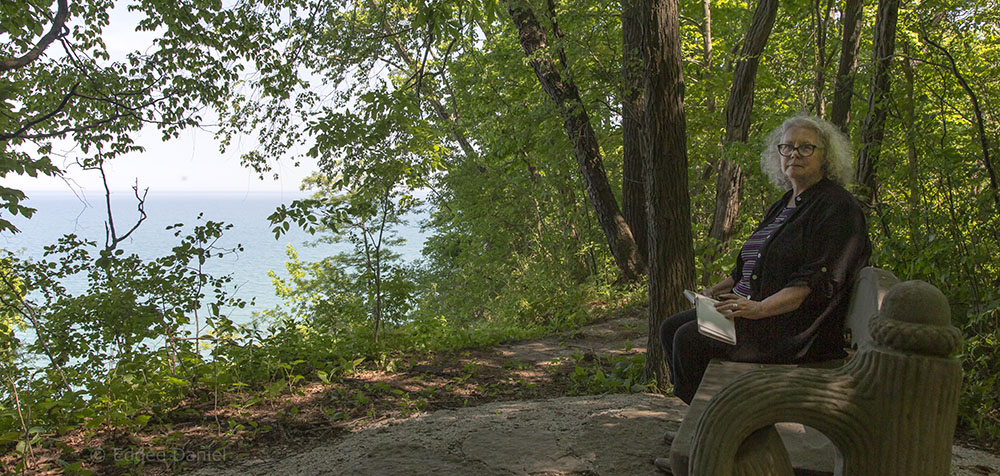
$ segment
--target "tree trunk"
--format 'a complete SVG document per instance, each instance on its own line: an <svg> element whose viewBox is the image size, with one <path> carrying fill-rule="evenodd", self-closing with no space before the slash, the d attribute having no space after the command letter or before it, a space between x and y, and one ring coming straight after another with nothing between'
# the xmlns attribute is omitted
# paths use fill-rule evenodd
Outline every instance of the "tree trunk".
<svg viewBox="0 0 1000 476"><path fill-rule="evenodd" d="M755 82L760 56L765 47L774 23L778 6L778 0L761 0L756 9L735 67L734 76L726 109L726 128L725 141L726 145L736 142L745 143L748 137L753 106ZM709 236L721 244L727 242L732 238L739 209L739 197L743 179L743 174L740 166L725 156L719 162L716 189L715 210Z"/></svg>
<svg viewBox="0 0 1000 476"><path fill-rule="evenodd" d="M706 75L710 75L713 62L713 53L711 21L711 0L702 0L703 20L701 27L703 40L703 70ZM716 100L714 94L708 94L706 107L709 113L714 113L716 109Z"/></svg>
<svg viewBox="0 0 1000 476"><path fill-rule="evenodd" d="M645 90L649 92L646 102L646 149L647 203L649 220L649 335L647 346L645 373L647 377L654 380L661 389L667 385L667 368L659 338L659 327L665 318L688 307L681 291L694 284L694 261L690 215L690 199L688 193L686 139L684 105L684 90L677 0L644 0L642 11L644 15L645 30L646 73Z"/></svg>
<svg viewBox="0 0 1000 476"><path fill-rule="evenodd" d="M858 63L858 51L860 43L863 15L863 0L846 0L843 15L843 33L840 57L830 119L831 123L837 126L846 134L853 93L854 84Z"/></svg>
<svg viewBox="0 0 1000 476"><path fill-rule="evenodd" d="M905 132L907 159L908 206L909 242L913 248L914 253L919 253L924 244L920 228L921 202L921 193L919 177L918 159L915 124L915 74L909 52L909 43L905 40L902 44L905 57L902 62L905 81L905 98L901 108L903 127Z"/></svg>
<svg viewBox="0 0 1000 476"><path fill-rule="evenodd" d="M622 0L622 33L623 37L622 86L623 180L622 191L623 213L635 239L641 259L648 264L647 221L642 133L645 101L642 85L643 78L642 37L638 0Z"/></svg>
<svg viewBox="0 0 1000 476"><path fill-rule="evenodd" d="M708 236L713 239L721 246L730 240L735 232L735 226L738 215L740 194L744 177L741 166L737 162L731 161L726 156L719 160L717 168L715 206L712 222ZM731 141L727 141L723 148L728 151Z"/></svg>
<svg viewBox="0 0 1000 476"><path fill-rule="evenodd" d="M896 28L897 24L899 0L879 0L875 26L874 51L875 69L871 80L867 113L863 123L861 134L861 149L859 153L855 178L859 186L858 195L862 202L873 208L876 204L876 194L875 171L884 134L884 128L890 89L889 72L894 54Z"/></svg>
<svg viewBox="0 0 1000 476"><path fill-rule="evenodd" d="M816 44L814 94L815 114L819 117L826 117L825 96L826 74L827 65L826 50L826 33L833 4L832 0L828 0L825 10L822 7L822 0L815 0L814 16L816 32Z"/></svg>
<svg viewBox="0 0 1000 476"><path fill-rule="evenodd" d="M606 175L595 134L575 83L570 79L562 77L552 58L545 31L541 27L534 13L524 0L506 0L508 10L519 33L519 40L532 67L536 73L543 90L555 103L564 122L564 127L573 146L579 169L583 177L586 190L594 208L597 219L606 237L610 249L624 281L634 281L646 271L631 231L619 207Z"/></svg>
<svg viewBox="0 0 1000 476"><path fill-rule="evenodd" d="M750 118L753 107L755 81L760 58L773 27L778 7L778 0L761 0L756 9L735 67L734 76L726 111L726 142L746 142L750 126Z"/></svg>

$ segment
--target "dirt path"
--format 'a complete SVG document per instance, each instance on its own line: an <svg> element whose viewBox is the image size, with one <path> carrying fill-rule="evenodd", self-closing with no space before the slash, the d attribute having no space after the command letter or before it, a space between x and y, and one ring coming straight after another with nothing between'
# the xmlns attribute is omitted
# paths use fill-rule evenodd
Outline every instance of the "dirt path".
<svg viewBox="0 0 1000 476"><path fill-rule="evenodd" d="M646 320L638 316L630 316L603 320L576 330L541 339L501 346L494 348L504 360L523 361L548 366L570 357L576 353L582 353L585 358L601 355L626 355L637 352L644 352L647 341L646 336L648 332Z"/></svg>

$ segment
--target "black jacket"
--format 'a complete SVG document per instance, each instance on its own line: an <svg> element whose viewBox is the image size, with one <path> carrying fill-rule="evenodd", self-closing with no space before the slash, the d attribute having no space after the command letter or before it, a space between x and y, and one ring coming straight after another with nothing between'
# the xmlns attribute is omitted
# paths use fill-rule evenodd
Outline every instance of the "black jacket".
<svg viewBox="0 0 1000 476"><path fill-rule="evenodd" d="M790 285L807 285L811 291L799 308L794 311L760 320L736 319L737 343L733 358L742 361L777 363L789 363L822 360L844 356L843 345L843 328L852 284L857 273L870 260L871 248L864 214L858 201L845 189L831 180L825 178L796 197L796 207L788 218L763 245L752 273L750 284L752 300L760 301ZM773 221L792 195L791 190L771 207L758 229ZM742 278L743 260L739 256L731 275L736 283Z"/></svg>

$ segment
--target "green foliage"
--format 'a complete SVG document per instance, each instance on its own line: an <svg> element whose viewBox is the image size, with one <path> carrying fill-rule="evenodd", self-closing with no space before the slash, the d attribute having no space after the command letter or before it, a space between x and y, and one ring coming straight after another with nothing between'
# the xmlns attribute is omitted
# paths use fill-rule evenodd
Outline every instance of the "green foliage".
<svg viewBox="0 0 1000 476"><path fill-rule="evenodd" d="M15 335L16 330L23 330L27 327L25 321L19 314L17 305L24 297L24 290L23 281L14 274L11 259L4 257L0 257L0 365L7 366L15 360L20 342Z"/></svg>
<svg viewBox="0 0 1000 476"><path fill-rule="evenodd" d="M21 294L14 300L4 299L4 308L29 322L35 338L9 346L3 362L8 380L0 394L3 407L27 417L30 424L53 432L82 423L91 428L106 426L141 428L153 417L161 417L186 396L203 371L196 343L224 339L233 324L221 311L227 306L244 306L242 301L226 297L229 277L214 278L200 271L207 259L220 257L229 252L214 245L228 225L209 221L184 234L180 225L172 226L181 243L168 255L147 262L120 249L98 249L96 244L69 234L47 248L42 261L25 261L13 256L3 260L11 265L2 285L5 296ZM68 291L64 283L70 280L87 283L87 288L76 295ZM207 328L215 337L200 335Z"/></svg>
<svg viewBox="0 0 1000 476"><path fill-rule="evenodd" d="M288 271L291 276L289 283L274 277L278 294L291 304L299 315L307 315L328 329L341 328L356 336L358 323L371 322L374 345L378 343L379 333L383 325L397 324L403 321L412 306L413 270L399 264L400 255L391 248L403 243L396 235L395 227L401 223L401 215L418 204L413 197L399 194L393 181L382 182L378 187L363 188L356 194L342 180L331 181L325 176L314 175L305 181L304 186L318 189L308 201L297 201L289 208L283 206L269 217L277 235L289 228L289 222L308 223L306 230L312 232L325 232L316 244L349 242L352 249L307 265L299 262L293 249L289 249Z"/></svg>
<svg viewBox="0 0 1000 476"><path fill-rule="evenodd" d="M571 356L577 364L569 376L571 383L569 393L575 395L619 393L634 393L654 391L654 383L644 380L645 354L594 356L576 352Z"/></svg>
<svg viewBox="0 0 1000 476"><path fill-rule="evenodd" d="M985 440L1000 441L1000 403L997 391L1000 386L1000 375L996 371L1000 366L1000 305L996 305L991 310L972 318L964 328L966 336L962 351L964 376L960 407L960 425L966 427L977 437Z"/></svg>

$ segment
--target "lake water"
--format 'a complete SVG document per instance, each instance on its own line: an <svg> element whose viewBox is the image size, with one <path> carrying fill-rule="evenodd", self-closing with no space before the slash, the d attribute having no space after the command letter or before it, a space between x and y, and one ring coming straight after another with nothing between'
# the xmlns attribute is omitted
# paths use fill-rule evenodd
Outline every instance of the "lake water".
<svg viewBox="0 0 1000 476"><path fill-rule="evenodd" d="M255 298L255 304L244 309L225 310L236 323L247 322L255 311L271 308L280 303L268 274L272 270L285 278L286 245L293 245L302 261L315 261L349 249L349 244L306 246L314 237L292 226L289 232L276 240L267 219L277 206L308 196L304 193L149 193L145 206L147 219L119 248L148 260L165 255L180 242L173 231L164 229L169 225L184 223L185 234L206 220L221 221L233 225L216 245L229 249L240 243L245 251L220 258L212 258L206 263L205 271L214 276L232 274L232 294L249 302ZM106 211L103 195L88 196L86 202L70 193L32 192L27 205L38 210L29 221L18 216L11 220L22 232L15 235L0 234L0 246L23 257L41 259L44 246L52 244L62 235L72 233L104 247ZM405 245L395 249L407 261L419 259L425 236L419 229L420 215L409 215L407 224L397 229L399 236L407 240ZM115 226L119 235L124 234L137 219L136 200L131 193L113 193L112 198ZM85 291L85 281L64 283L70 293L76 294ZM203 221L196 219L202 211Z"/></svg>

